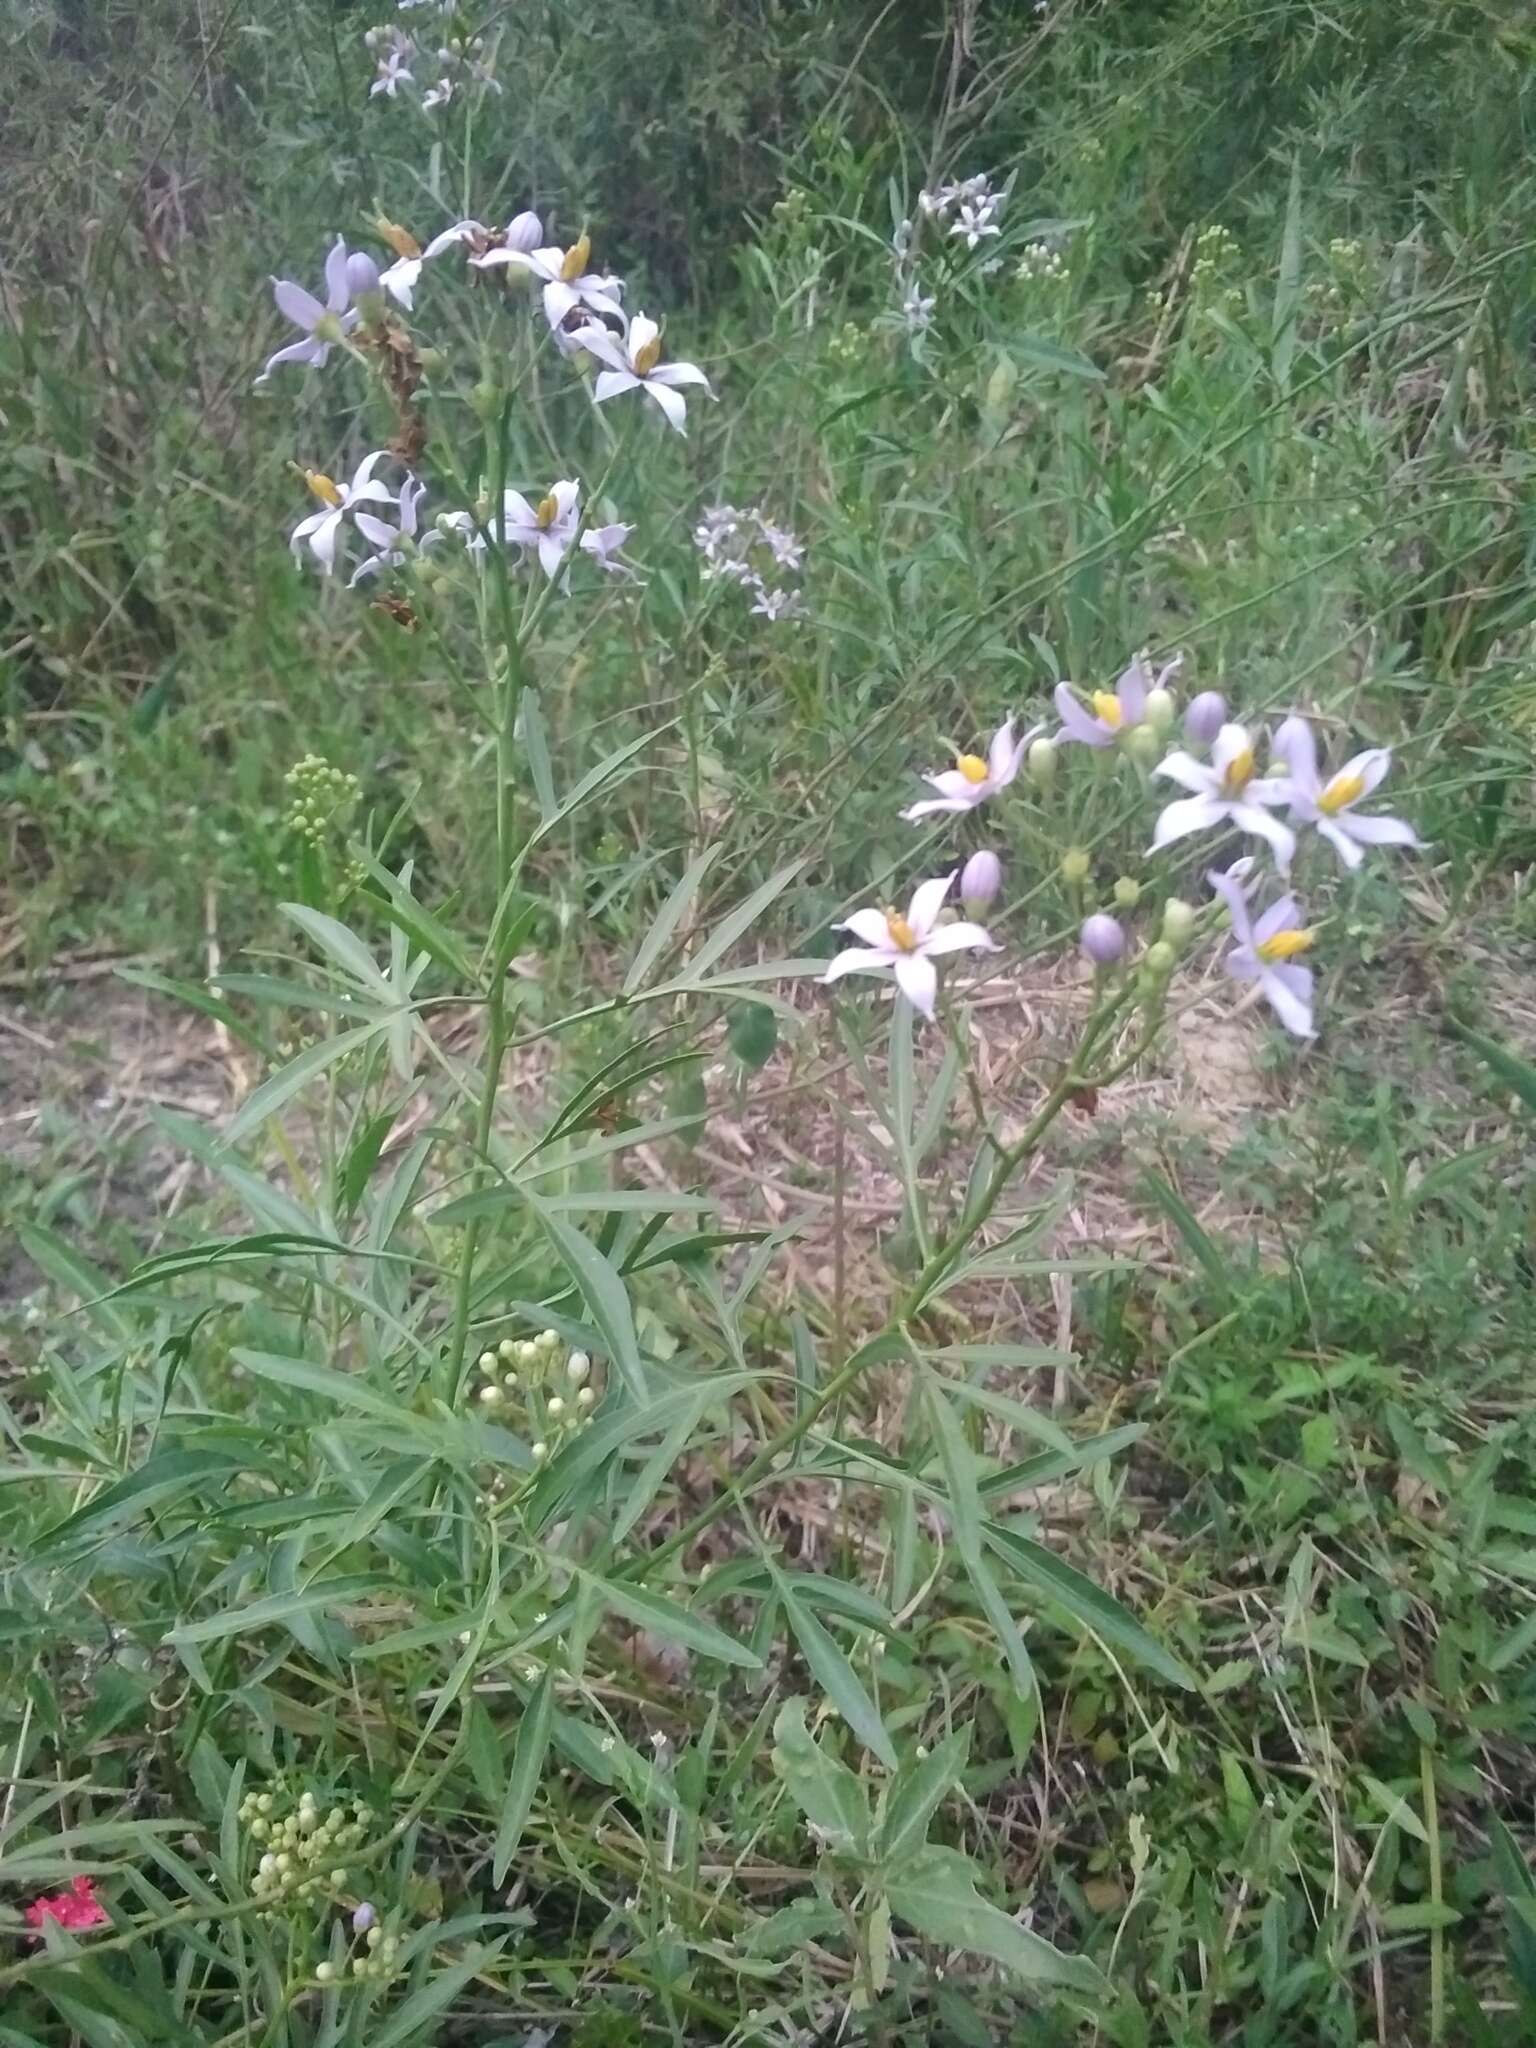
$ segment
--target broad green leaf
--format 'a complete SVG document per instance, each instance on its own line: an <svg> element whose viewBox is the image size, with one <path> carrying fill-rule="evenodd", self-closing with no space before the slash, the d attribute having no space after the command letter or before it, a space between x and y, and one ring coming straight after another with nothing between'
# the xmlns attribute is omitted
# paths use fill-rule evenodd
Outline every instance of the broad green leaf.
<svg viewBox="0 0 1536 2048"><path fill-rule="evenodd" d="M958 1850L932 1846L922 1849L903 1869L886 1880L892 1911L926 1940L990 1958L1021 1980L1090 1994L1103 1990L1104 1981L1096 1967L1086 1958L1065 1955L979 1895L974 1865Z"/></svg>
<svg viewBox="0 0 1536 2048"><path fill-rule="evenodd" d="M778 1023L773 1009L763 1003L740 1003L733 1008L727 1032L728 1043L733 1054L740 1063L752 1071L760 1070L773 1054L778 1044Z"/></svg>
<svg viewBox="0 0 1536 2048"><path fill-rule="evenodd" d="M996 1554L1021 1577L1047 1595L1078 1622L1109 1645L1177 1687L1193 1690L1199 1687L1188 1667L1154 1638L1118 1600L1044 1546L990 1519L985 1525L985 1538Z"/></svg>
<svg viewBox="0 0 1536 2048"><path fill-rule="evenodd" d="M653 1632L703 1655L737 1666L754 1669L761 1668L761 1659L751 1650L724 1633L716 1624L662 1595L631 1582L606 1579L580 1568L577 1576L593 1586L603 1605L641 1629Z"/></svg>
<svg viewBox="0 0 1536 2048"><path fill-rule="evenodd" d="M809 1608L796 1598L783 1574L774 1569L773 1576L780 1593L786 1619L811 1672L838 1713L861 1742L893 1770L896 1766L896 1752L877 1708L846 1656Z"/></svg>
<svg viewBox="0 0 1536 2048"><path fill-rule="evenodd" d="M879 1833L878 1851L881 1864L889 1873L924 1844L928 1823L942 1802L958 1784L968 1757L971 1731L960 1728L932 1748L927 1757L905 1762L889 1787Z"/></svg>
<svg viewBox="0 0 1536 2048"><path fill-rule="evenodd" d="M548 1665L525 1706L518 1731L506 1793L499 1818L492 1857L492 1879L498 1887L503 1883L529 1817L549 1746L553 1700L554 1669Z"/></svg>
<svg viewBox="0 0 1536 2048"><path fill-rule="evenodd" d="M774 1722L773 1767L812 1828L832 1846L860 1856L868 1852L871 1828L868 1805L861 1782L853 1772L816 1742L806 1725L804 1700L797 1697L785 1701Z"/></svg>

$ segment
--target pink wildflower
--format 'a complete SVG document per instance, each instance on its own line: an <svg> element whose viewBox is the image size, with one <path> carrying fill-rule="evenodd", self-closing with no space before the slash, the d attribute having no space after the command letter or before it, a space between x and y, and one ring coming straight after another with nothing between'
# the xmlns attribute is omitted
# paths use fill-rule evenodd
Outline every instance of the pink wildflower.
<svg viewBox="0 0 1536 2048"><path fill-rule="evenodd" d="M52 1920L71 1932L111 1925L110 1916L96 1899L94 1879L82 1876L74 1879L68 1890L55 1895L39 1897L25 1909L24 1918L29 1926L40 1932L46 1921Z"/></svg>

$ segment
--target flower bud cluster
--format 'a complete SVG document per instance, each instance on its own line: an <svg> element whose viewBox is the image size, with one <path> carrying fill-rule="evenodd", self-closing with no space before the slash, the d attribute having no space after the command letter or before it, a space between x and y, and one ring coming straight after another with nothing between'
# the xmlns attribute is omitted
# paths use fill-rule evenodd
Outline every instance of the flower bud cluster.
<svg viewBox="0 0 1536 2048"><path fill-rule="evenodd" d="M583 1350L569 1350L562 1355L561 1340L554 1329L546 1329L533 1340L504 1339L495 1349L482 1350L476 1363L482 1382L476 1398L483 1413L499 1416L509 1410L520 1410L529 1436L535 1465L542 1464L569 1434L588 1420L598 1399L592 1383L592 1360Z"/></svg>
<svg viewBox="0 0 1536 2048"><path fill-rule="evenodd" d="M347 1856L354 1855L367 1837L375 1815L364 1802L354 1802L350 1810L338 1803L322 1809L314 1792L307 1789L290 1805L280 1792L249 1793L238 1808L238 1818L259 1855L250 1890L269 1912L284 1904L337 1893L348 1882Z"/></svg>
<svg viewBox="0 0 1536 2048"><path fill-rule="evenodd" d="M286 772L284 781L291 794L291 803L283 821L287 830L319 847L331 831L345 824L362 791L357 776L335 767L318 755L308 754Z"/></svg>

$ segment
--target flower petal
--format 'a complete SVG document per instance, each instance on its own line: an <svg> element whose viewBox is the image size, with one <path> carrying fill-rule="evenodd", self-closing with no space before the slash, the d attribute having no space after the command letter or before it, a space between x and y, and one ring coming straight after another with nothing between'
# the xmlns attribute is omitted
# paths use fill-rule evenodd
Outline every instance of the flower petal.
<svg viewBox="0 0 1536 2048"><path fill-rule="evenodd" d="M273 298L278 309L285 317L308 333L324 316L326 309L311 293L293 281L273 278Z"/></svg>
<svg viewBox="0 0 1536 2048"><path fill-rule="evenodd" d="M1241 755L1252 752L1252 741L1248 730L1239 724L1229 722L1221 727L1212 746L1212 768L1217 781L1224 780L1226 771Z"/></svg>
<svg viewBox="0 0 1536 2048"><path fill-rule="evenodd" d="M1397 845L1417 847L1422 844L1413 829L1407 822L1388 815L1363 816L1351 811L1339 816L1335 822L1342 831L1352 839L1364 845Z"/></svg>
<svg viewBox="0 0 1536 2048"><path fill-rule="evenodd" d="M1156 821L1152 850L1157 850L1188 834L1208 829L1222 822L1227 814L1227 807L1214 797L1207 795L1196 795L1167 804Z"/></svg>
<svg viewBox="0 0 1536 2048"><path fill-rule="evenodd" d="M1233 931L1242 943L1236 951L1246 951L1253 937L1250 915L1242 879L1232 868L1222 871L1208 871L1207 879L1214 892L1221 897L1227 908ZM1236 957L1228 955L1229 963Z"/></svg>
<svg viewBox="0 0 1536 2048"><path fill-rule="evenodd" d="M856 911L834 929L852 932L865 946L888 951L893 949L886 917L883 912L875 908L866 908Z"/></svg>
<svg viewBox="0 0 1536 2048"><path fill-rule="evenodd" d="M338 508L320 516L319 522L308 536L308 546L327 574L333 570L343 521L342 511Z"/></svg>
<svg viewBox="0 0 1536 2048"><path fill-rule="evenodd" d="M1272 752L1286 766L1291 780L1304 795L1314 799L1319 791L1315 736L1308 721L1299 716L1291 715L1286 718L1276 730L1271 743Z"/></svg>
<svg viewBox="0 0 1536 2048"><path fill-rule="evenodd" d="M473 235L485 235L489 230L478 220L465 219L454 224L431 239L422 253L424 260L431 260L452 246L463 243Z"/></svg>
<svg viewBox="0 0 1536 2048"><path fill-rule="evenodd" d="M1362 751L1344 763L1338 773L1339 777L1359 776L1364 784L1361 796L1356 802L1362 801L1376 790L1389 772L1391 764L1391 750L1383 748L1375 748Z"/></svg>
<svg viewBox="0 0 1536 2048"><path fill-rule="evenodd" d="M275 366L282 362L300 361L321 367L328 358L329 346L308 338L290 344L271 355L254 382L259 385L266 382Z"/></svg>
<svg viewBox="0 0 1536 2048"><path fill-rule="evenodd" d="M1143 662L1138 654L1122 673L1116 684L1116 692L1121 704L1124 726L1134 726L1141 722L1145 712L1149 682Z"/></svg>
<svg viewBox="0 0 1536 2048"><path fill-rule="evenodd" d="M1280 931L1298 929L1303 921L1299 903L1294 895L1288 893L1283 895L1261 913L1252 926L1252 939L1260 945Z"/></svg>
<svg viewBox="0 0 1536 2048"><path fill-rule="evenodd" d="M1286 1030L1299 1037L1314 1037L1311 995L1313 983L1311 971L1290 962L1262 968L1258 977L1261 989L1278 1019Z"/></svg>
<svg viewBox="0 0 1536 2048"><path fill-rule="evenodd" d="M988 749L988 779L999 787L1007 784L1016 768L1016 761L1013 739L1014 720L1010 717L994 734Z"/></svg>
<svg viewBox="0 0 1536 2048"><path fill-rule="evenodd" d="M1214 796L1218 783L1211 769L1182 750L1175 750L1154 767L1153 774L1164 777L1197 794Z"/></svg>
<svg viewBox="0 0 1536 2048"><path fill-rule="evenodd" d="M940 798L917 802L898 813L904 821L915 822L931 815L963 813L973 807L968 798Z"/></svg>
<svg viewBox="0 0 1536 2048"><path fill-rule="evenodd" d="M346 275L348 252L344 239L338 234L325 261L324 271L327 290L327 309L338 314L347 308L350 297Z"/></svg>
<svg viewBox="0 0 1536 2048"><path fill-rule="evenodd" d="M654 342L660 341L660 326L642 312L637 312L629 324L624 344L626 357L630 366L634 367L640 352Z"/></svg>
<svg viewBox="0 0 1536 2048"><path fill-rule="evenodd" d="M1256 804L1235 802L1227 807L1232 822L1245 831L1262 838L1272 847L1281 874L1288 872L1296 847L1295 834L1269 811Z"/></svg>
<svg viewBox="0 0 1536 2048"><path fill-rule="evenodd" d="M1112 743L1112 736L1107 728L1087 713L1078 701L1070 685L1063 681L1055 687L1054 700L1063 728L1060 738L1076 741L1096 747L1103 747Z"/></svg>
<svg viewBox="0 0 1536 2048"><path fill-rule="evenodd" d="M900 988L915 1010L927 1020L932 1021L937 990L937 972L930 960L918 953L901 953L894 962L895 977Z"/></svg>
<svg viewBox="0 0 1536 2048"><path fill-rule="evenodd" d="M640 380L628 369L606 369L599 372L594 382L593 394L595 402L601 403L613 396L638 387Z"/></svg>
<svg viewBox="0 0 1536 2048"><path fill-rule="evenodd" d="M1345 829L1340 821L1320 815L1314 819L1320 835L1330 843L1347 869L1354 870L1362 864L1364 857L1363 847L1357 843L1351 831Z"/></svg>
<svg viewBox="0 0 1536 2048"><path fill-rule="evenodd" d="M963 950L999 952L1002 948L981 925L958 919L954 923L937 926L922 943L923 952L931 958Z"/></svg>
<svg viewBox="0 0 1536 2048"><path fill-rule="evenodd" d="M389 550L398 538L398 531L369 512L357 512L355 516L355 525L369 541L382 550Z"/></svg>
<svg viewBox="0 0 1536 2048"><path fill-rule="evenodd" d="M678 393L652 377L643 381L643 387L649 397L657 404L672 427L680 434L686 434L686 402Z"/></svg>
<svg viewBox="0 0 1536 2048"><path fill-rule="evenodd" d="M680 361L659 365L649 373L648 381L661 383L670 386L702 386L707 392L711 389L708 378L699 367L689 362Z"/></svg>
<svg viewBox="0 0 1536 2048"><path fill-rule="evenodd" d="M851 972L888 972L892 965L892 955L881 954L867 947L856 946L842 950L831 959L819 981L830 983Z"/></svg>
<svg viewBox="0 0 1536 2048"><path fill-rule="evenodd" d="M585 351L614 370L627 373L634 382L632 370L622 345L609 329L599 323L590 322L577 329L573 338Z"/></svg>
<svg viewBox="0 0 1536 2048"><path fill-rule="evenodd" d="M934 926L956 877L957 870L951 870L947 875L926 880L917 887L912 896L907 913L907 921L919 942L926 939Z"/></svg>

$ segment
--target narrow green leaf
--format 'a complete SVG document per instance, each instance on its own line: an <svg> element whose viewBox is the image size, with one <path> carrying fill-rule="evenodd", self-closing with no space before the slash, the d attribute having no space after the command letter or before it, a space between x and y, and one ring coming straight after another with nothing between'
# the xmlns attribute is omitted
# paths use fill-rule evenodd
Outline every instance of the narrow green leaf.
<svg viewBox="0 0 1536 2048"><path fill-rule="evenodd" d="M729 913L689 957L686 969L688 982L697 985L701 976L736 943L805 867L806 859L802 857L779 869Z"/></svg>
<svg viewBox="0 0 1536 2048"><path fill-rule="evenodd" d="M554 1676L553 1667L547 1666L525 1707L518 1731L506 1793L498 1823L492 1858L492 1881L500 1887L519 1845L532 1808L533 1800L542 1774L550 1740Z"/></svg>
<svg viewBox="0 0 1536 2048"><path fill-rule="evenodd" d="M239 1462L226 1453L181 1449L160 1451L136 1470L104 1488L65 1519L39 1532L32 1540L31 1549L39 1554L64 1542L95 1535L146 1512L196 1491L201 1483L217 1478L224 1485Z"/></svg>
<svg viewBox="0 0 1536 2048"><path fill-rule="evenodd" d="M630 1582L606 1579L580 1568L577 1575L594 1587L604 1606L641 1629L653 1632L705 1656L742 1668L759 1669L762 1660L711 1622L658 1593Z"/></svg>
<svg viewBox="0 0 1536 2048"><path fill-rule="evenodd" d="M640 1353L627 1291L615 1268L582 1233L548 1211L530 1196L530 1202L555 1249L581 1293L612 1362L636 1400L643 1402L647 1396L647 1376Z"/></svg>
<svg viewBox="0 0 1536 2048"><path fill-rule="evenodd" d="M860 1741L891 1769L896 1769L896 1752L877 1708L844 1653L813 1613L796 1598L783 1574L774 1569L773 1576L780 1592L785 1616L811 1672L836 1710Z"/></svg>
<svg viewBox="0 0 1536 2048"><path fill-rule="evenodd" d="M623 993L630 996L642 987L690 910L700 885L721 851L718 840L694 858L659 909L637 950L622 985Z"/></svg>
<svg viewBox="0 0 1536 2048"><path fill-rule="evenodd" d="M552 820L558 808L548 738L548 731L540 694L530 685L523 690L518 713L519 726L542 820L546 822Z"/></svg>
<svg viewBox="0 0 1536 2048"><path fill-rule="evenodd" d="M417 1419L398 1402L379 1393L358 1375L344 1373L307 1361L236 1347L231 1354L237 1363L260 1378L312 1393L336 1409L353 1409L392 1425L408 1437Z"/></svg>
<svg viewBox="0 0 1536 2048"><path fill-rule="evenodd" d="M1021 1577L1047 1595L1091 1633L1177 1687L1198 1690L1197 1681L1187 1667L1152 1636L1118 1600L1042 1545L990 1520L985 1525L985 1538L994 1551Z"/></svg>
<svg viewBox="0 0 1536 2048"><path fill-rule="evenodd" d="M425 2024L455 2000L466 1985L484 1972L488 1964L501 1951L502 1939L489 1945L473 1949L440 1973L428 1975L419 1987L396 2008L382 2025L368 2030L368 2048L409 2048L435 2037L436 2030L424 2031Z"/></svg>
<svg viewBox="0 0 1536 2048"><path fill-rule="evenodd" d="M384 1590L399 1592L399 1583L386 1574L357 1574L321 1580L292 1592L274 1594L169 1631L164 1640L173 1644L196 1644L257 1631L265 1627L287 1623L295 1617L356 1602L367 1595Z"/></svg>
<svg viewBox="0 0 1536 2048"><path fill-rule="evenodd" d="M879 1835L879 1856L884 1869L891 1872L923 1846L929 1822L941 1803L958 1784L969 1754L970 1730L960 1728L934 1747L928 1755L904 1764L890 1785Z"/></svg>
<svg viewBox="0 0 1536 2048"><path fill-rule="evenodd" d="M225 1146L234 1145L266 1121L315 1077L387 1029L387 1020L379 1020L351 1029L307 1048L248 1095L223 1132Z"/></svg>

